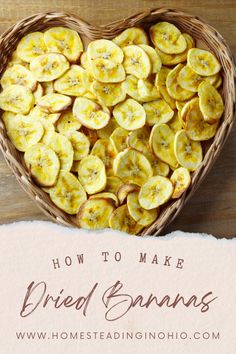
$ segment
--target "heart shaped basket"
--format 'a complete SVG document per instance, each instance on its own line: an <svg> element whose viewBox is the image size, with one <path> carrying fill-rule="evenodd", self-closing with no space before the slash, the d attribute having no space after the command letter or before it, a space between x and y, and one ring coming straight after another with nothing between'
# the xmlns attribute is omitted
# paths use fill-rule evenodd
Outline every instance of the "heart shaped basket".
<svg viewBox="0 0 236 354"><path fill-rule="evenodd" d="M235 68L232 54L228 46L222 37L217 31L202 20L198 18L176 10L160 8L145 11L119 21L114 22L100 27L92 25L73 15L52 12L36 14L22 20L3 33L0 39L0 75L3 73L12 53L15 49L19 40L25 35L30 32L44 30L49 27L58 26L64 26L76 30L81 36L85 43L95 39L104 38L111 39L128 27L137 26L147 29L153 23L160 21L168 21L177 25L181 30L190 34L202 45L207 47L216 55L222 66L223 85L222 92L225 104L225 109L219 129L210 145L205 147L204 158L200 167L193 173L191 187L177 200L171 202L163 208L157 220L149 227L143 231L142 235L159 235L168 224L175 218L189 198L191 197L213 165L225 142L232 127L235 113ZM56 222L68 226L76 226L72 217L58 209L51 201L46 193L41 190L32 180L24 164L23 155L17 151L7 136L5 126L0 118L0 147L7 163L15 175L19 183L26 192L37 204L44 213Z"/></svg>

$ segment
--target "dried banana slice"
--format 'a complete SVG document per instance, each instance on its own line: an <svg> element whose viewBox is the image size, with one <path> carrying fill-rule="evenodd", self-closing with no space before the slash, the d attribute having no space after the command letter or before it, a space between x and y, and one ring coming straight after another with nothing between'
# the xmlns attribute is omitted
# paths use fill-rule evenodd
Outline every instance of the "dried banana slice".
<svg viewBox="0 0 236 354"><path fill-rule="evenodd" d="M95 95L99 102L107 107L114 106L118 103L126 99L126 92L123 83L102 83L98 81L95 81L92 85L92 91Z"/></svg>
<svg viewBox="0 0 236 354"><path fill-rule="evenodd" d="M101 159L96 156L90 155L81 160L81 161L78 168L78 176L81 183L85 189L88 194L94 194L100 192L105 189L106 183L106 177L105 166Z"/></svg>
<svg viewBox="0 0 236 354"><path fill-rule="evenodd" d="M146 113L146 119L148 126L152 126L156 124L166 123L170 121L174 115L174 111L171 108L166 102L166 101L162 99L159 99L148 103L144 103L143 106Z"/></svg>
<svg viewBox="0 0 236 354"><path fill-rule="evenodd" d="M37 83L37 87L35 91L33 92L35 103L36 103L38 99L42 97L43 95L44 94L42 85L39 83Z"/></svg>
<svg viewBox="0 0 236 354"><path fill-rule="evenodd" d="M178 112L182 113L181 112L183 108L186 103L187 102L181 101L176 101L176 107L178 111Z"/></svg>
<svg viewBox="0 0 236 354"><path fill-rule="evenodd" d="M60 165L59 160L57 156L53 150L41 143L37 143L27 149L24 155L24 159L31 176L38 185L45 187L52 187L56 182L59 173Z"/></svg>
<svg viewBox="0 0 236 354"><path fill-rule="evenodd" d="M124 54L124 60L123 64L126 72L127 74L131 74L135 76L140 79L148 77L152 70L151 62L148 55L147 54L142 48L136 45L130 45L123 48Z"/></svg>
<svg viewBox="0 0 236 354"><path fill-rule="evenodd" d="M96 193L98 194L91 195L89 199L95 199L99 198L100 200L100 198L108 200L112 202L117 208L119 205L119 201L117 197L114 193L108 192L102 192L100 193Z"/></svg>
<svg viewBox="0 0 236 354"><path fill-rule="evenodd" d="M187 169L183 167L180 167L176 169L171 176L170 179L174 187L174 192L173 190L172 198L175 199L179 198L188 188L190 185L191 181L191 177L189 172L188 169Z"/></svg>
<svg viewBox="0 0 236 354"><path fill-rule="evenodd" d="M107 125L110 119L110 113L108 109L106 109L93 101L87 98L83 97L79 97L75 99L73 107L73 115L79 120L81 124L88 128L93 129L101 129Z"/></svg>
<svg viewBox="0 0 236 354"><path fill-rule="evenodd" d="M41 82L41 84L43 88L44 95L50 94L55 92L54 87L54 85L52 81L49 81L45 82Z"/></svg>
<svg viewBox="0 0 236 354"><path fill-rule="evenodd" d="M71 143L67 137L61 134L57 133L53 133L49 142L48 143L49 147L56 153L59 158L60 162L60 166L61 170L68 171L70 171L71 168L73 163L73 157L74 153L73 148Z"/></svg>
<svg viewBox="0 0 236 354"><path fill-rule="evenodd" d="M56 206L67 213L72 215L77 214L82 204L86 201L87 197L85 192L82 186L76 177L72 173L65 171L60 171L56 186L50 189L49 194L51 199Z"/></svg>
<svg viewBox="0 0 236 354"><path fill-rule="evenodd" d="M120 34L113 39L113 42L118 45L118 46L123 48L124 47L130 45L135 45L144 44L148 45L148 38L144 30L140 28L134 27L124 30L121 34Z"/></svg>
<svg viewBox="0 0 236 354"><path fill-rule="evenodd" d="M156 50L152 47L148 45L142 44L140 44L139 47L141 47L148 55L151 62L152 68L151 74L152 73L156 73L160 71L162 64L162 63L161 59Z"/></svg>
<svg viewBox="0 0 236 354"><path fill-rule="evenodd" d="M44 118L38 118L44 129L44 133L40 141L40 143L43 143L47 145L49 144L53 134L54 134L55 130L53 123L48 120ZM34 116L30 114L30 116L34 117L35 118Z"/></svg>
<svg viewBox="0 0 236 354"><path fill-rule="evenodd" d="M168 176L170 170L169 165L161 161L153 154L149 152L146 156L150 162L152 167L153 172L153 176L159 175L164 177Z"/></svg>
<svg viewBox="0 0 236 354"><path fill-rule="evenodd" d="M118 104L114 107L113 112L114 117L119 125L123 128L127 130L133 130L138 129L144 126L146 121L146 114L144 109L142 105L133 99L129 98L125 100L125 101Z"/></svg>
<svg viewBox="0 0 236 354"><path fill-rule="evenodd" d="M111 135L118 126L118 125L115 119L112 117L107 125L103 128L99 130L97 130L98 137L101 138L110 138Z"/></svg>
<svg viewBox="0 0 236 354"><path fill-rule="evenodd" d="M31 146L39 142L45 132L42 125L39 120L35 120L31 117L26 116L22 115L17 115L11 117L7 124L7 132L8 136L13 144L19 151L23 152L27 150Z"/></svg>
<svg viewBox="0 0 236 354"><path fill-rule="evenodd" d="M101 139L97 140L93 147L91 151L91 155L93 155L99 157L103 162L105 166L107 176L111 176L114 175L113 168L113 161L117 154L117 151L114 144L112 140L108 138L109 139Z"/></svg>
<svg viewBox="0 0 236 354"><path fill-rule="evenodd" d="M142 101L145 102L149 102L157 99L160 98L160 93L157 87L147 80L141 79L139 79L138 82L138 93L141 98Z"/></svg>
<svg viewBox="0 0 236 354"><path fill-rule="evenodd" d="M66 135L67 133L76 131L80 129L81 128L81 124L78 120L73 114L71 110L69 110L62 113L56 124L56 128L58 132Z"/></svg>
<svg viewBox="0 0 236 354"><path fill-rule="evenodd" d="M63 54L70 62L76 62L80 56L81 52L83 52L83 45L80 37L78 33L71 29L63 27L54 27L47 30L44 34L44 40L46 44L47 48L49 52L55 52Z"/></svg>
<svg viewBox="0 0 236 354"><path fill-rule="evenodd" d="M217 74L216 75L217 79L212 83L212 82L209 83L213 84L216 89L220 87L222 84L222 77L219 73ZM211 78L210 76L209 78Z"/></svg>
<svg viewBox="0 0 236 354"><path fill-rule="evenodd" d="M179 117L180 112L175 112L173 117L168 123L168 125L174 133L175 133L183 128L182 123L182 122Z"/></svg>
<svg viewBox="0 0 236 354"><path fill-rule="evenodd" d="M122 184L119 189L117 193L118 199L121 205L122 204L126 201L126 200L129 193L134 192L139 192L140 188L138 185L132 183L128 183L126 184Z"/></svg>
<svg viewBox="0 0 236 354"><path fill-rule="evenodd" d="M12 85L10 86L9 86L0 93L0 108L6 111L9 111L15 113L24 114L28 114L34 104L34 97L30 89L26 87L24 87L20 85Z"/></svg>
<svg viewBox="0 0 236 354"><path fill-rule="evenodd" d="M133 183L139 185L141 185L147 181L153 174L150 162L148 160L143 154L139 152L134 149L127 149L124 151L119 153L114 160L113 166L114 174L122 179L126 183Z"/></svg>
<svg viewBox="0 0 236 354"><path fill-rule="evenodd" d="M62 76L54 82L54 90L58 92L65 95L76 96L81 96L85 93L86 89L85 85L84 84L84 70L81 66L77 65L72 65L68 71Z"/></svg>
<svg viewBox="0 0 236 354"><path fill-rule="evenodd" d="M128 233L128 234L132 234L137 235L143 228L143 226L139 225L131 216L129 213L127 205L123 205L114 210L109 220L109 226L113 229Z"/></svg>
<svg viewBox="0 0 236 354"><path fill-rule="evenodd" d="M90 68L90 64L88 60L88 56L87 51L86 51L82 53L80 57L80 63L83 68L86 69L86 70Z"/></svg>
<svg viewBox="0 0 236 354"><path fill-rule="evenodd" d="M173 186L171 182L168 178L160 176L155 176L151 178L150 178L148 182L147 182L141 187L138 198L140 203L141 207L147 210L155 209L156 208L162 205L168 201L171 197L173 193Z"/></svg>
<svg viewBox="0 0 236 354"><path fill-rule="evenodd" d="M24 61L29 63L33 60L39 56L44 54L47 52L47 48L45 43L44 41L44 37L43 33L39 32L34 32L26 35L22 38L18 44L16 52L17 52L18 57Z"/></svg>
<svg viewBox="0 0 236 354"><path fill-rule="evenodd" d="M193 38L188 34L187 33L183 33L183 37L185 38L187 45L187 47L184 52L183 52L179 54L167 54L156 48L156 50L159 55L163 65L170 66L172 66L186 61L187 59L188 50L194 47L195 46L195 42Z"/></svg>
<svg viewBox="0 0 236 354"><path fill-rule="evenodd" d="M105 186L105 191L108 192L112 193L116 195L117 194L119 189L123 184L122 180L118 177L114 176L108 176L107 179L106 188Z"/></svg>
<svg viewBox="0 0 236 354"><path fill-rule="evenodd" d="M152 41L155 46L163 52L169 54L176 54L184 52L187 47L187 44L185 38L176 26L170 23L166 22L159 22L151 27L150 30L150 36Z"/></svg>
<svg viewBox="0 0 236 354"><path fill-rule="evenodd" d="M150 136L150 145L152 150L156 157L173 167L177 167L178 163L175 156L174 151L174 139L175 135L174 134L167 124L158 124L153 126Z"/></svg>
<svg viewBox="0 0 236 354"><path fill-rule="evenodd" d="M128 137L127 142L129 147L133 148L144 154L145 156L150 152L149 149L149 144L150 128L147 126L142 127L142 128L132 131Z"/></svg>
<svg viewBox="0 0 236 354"><path fill-rule="evenodd" d="M32 60L30 64L30 69L37 81L41 82L45 82L52 81L58 78L64 74L69 68L69 63L67 59L62 54L54 53L50 53L42 55L41 55Z"/></svg>
<svg viewBox="0 0 236 354"><path fill-rule="evenodd" d="M125 80L123 83L126 93L132 98L138 101L142 101L142 100L139 94L138 87L138 83L139 79L135 76L131 75L127 75Z"/></svg>
<svg viewBox="0 0 236 354"><path fill-rule="evenodd" d="M87 51L88 59L90 63L95 59L106 59L111 61L115 63L122 63L124 56L122 49L112 41L104 39L98 39L100 40L96 40L89 43Z"/></svg>
<svg viewBox="0 0 236 354"><path fill-rule="evenodd" d="M35 118L36 119L40 119L42 118L53 124L57 122L60 116L60 113L52 113L50 114L42 111L38 106L34 106L31 110L29 114L31 116Z"/></svg>
<svg viewBox="0 0 236 354"><path fill-rule="evenodd" d="M190 140L184 130L178 131L175 136L174 147L175 155L178 161L181 166L186 168L190 171L195 171L200 165L202 161L202 150L201 143L199 142Z"/></svg>
<svg viewBox="0 0 236 354"><path fill-rule="evenodd" d="M38 107L44 112L49 113L58 113L65 110L71 105L72 101L72 99L68 96L56 93L52 93L41 97L37 102Z"/></svg>
<svg viewBox="0 0 236 354"><path fill-rule="evenodd" d="M162 97L172 109L175 109L176 107L175 101L168 93L166 86L166 80L168 75L171 70L165 67L162 67L160 71L156 76L155 81L155 86L157 86L159 88L160 94Z"/></svg>
<svg viewBox="0 0 236 354"><path fill-rule="evenodd" d="M223 99L222 98L220 94L216 89L214 86L207 82L202 82L198 88L199 102L200 109L202 113L205 120L211 122L220 119L223 113L224 109Z"/></svg>
<svg viewBox="0 0 236 354"><path fill-rule="evenodd" d="M12 54L10 60L7 65L7 67L11 67L16 64L19 64L27 68L28 70L29 66L29 62L28 64L27 62L22 60L18 55L16 49Z"/></svg>
<svg viewBox="0 0 236 354"><path fill-rule="evenodd" d="M171 70L167 76L166 83L167 90L169 95L176 100L181 101L185 101L189 99L194 96L195 93L184 89L179 85L178 81L178 77L180 72L183 67L183 65L182 64L178 64L173 70Z"/></svg>
<svg viewBox="0 0 236 354"><path fill-rule="evenodd" d="M129 136L129 131L121 127L117 127L113 132L110 137L118 152L122 151L128 147L127 140L128 134Z"/></svg>
<svg viewBox="0 0 236 354"><path fill-rule="evenodd" d="M115 208L114 207L113 202L107 198L93 198L88 200L81 206L81 207L77 216L77 221L80 227L87 229L101 229L108 228L109 226L109 220Z"/></svg>
<svg viewBox="0 0 236 354"><path fill-rule="evenodd" d="M88 138L83 133L76 131L72 131L66 134L71 143L74 150L74 155L73 159L79 161L77 160L81 160L89 154L90 144L90 142Z"/></svg>
<svg viewBox="0 0 236 354"><path fill-rule="evenodd" d="M16 116L16 114L8 111L4 111L1 116L2 121L3 121L6 128L7 129L8 129L8 125L9 125L11 120Z"/></svg>
<svg viewBox="0 0 236 354"><path fill-rule="evenodd" d="M221 70L221 66L220 64L214 55L210 52L209 51L197 48L193 48L188 51L187 63L190 68L195 72L200 75L205 76L211 76L217 73Z"/></svg>
<svg viewBox="0 0 236 354"><path fill-rule="evenodd" d="M34 91L37 87L37 82L33 75L28 69L21 65L17 64L16 64L11 67L7 69L6 70L3 74L1 78L1 85L3 89L11 85L21 85L27 87L32 91Z"/></svg>
<svg viewBox="0 0 236 354"><path fill-rule="evenodd" d="M111 61L106 59L102 59L98 58L99 59L94 59L91 63L91 70L93 75L95 79L101 82L110 83L115 83L123 81L125 78L125 71L123 65L118 63L115 63Z"/></svg>
<svg viewBox="0 0 236 354"><path fill-rule="evenodd" d="M150 225L157 219L158 213L157 209L145 210L147 209L142 208L139 202L139 193L137 192L133 192L128 194L127 199L127 205L129 213L134 220L140 225L146 227Z"/></svg>

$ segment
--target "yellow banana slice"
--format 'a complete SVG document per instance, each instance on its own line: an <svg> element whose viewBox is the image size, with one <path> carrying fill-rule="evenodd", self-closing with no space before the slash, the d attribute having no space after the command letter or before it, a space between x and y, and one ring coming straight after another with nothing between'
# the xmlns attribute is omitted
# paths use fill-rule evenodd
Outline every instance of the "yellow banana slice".
<svg viewBox="0 0 236 354"><path fill-rule="evenodd" d="M157 74L155 80L155 86L157 86L159 88L160 94L162 97L172 109L175 109L176 107L175 101L169 94L166 87L166 80L168 75L171 70L165 67L162 67L160 71Z"/></svg>
<svg viewBox="0 0 236 354"><path fill-rule="evenodd" d="M114 144L112 140L108 138L109 139L98 139L94 145L91 151L91 155L93 155L99 157L103 162L105 166L107 176L111 176L114 175L113 168L113 161L117 154L117 151Z"/></svg>
<svg viewBox="0 0 236 354"><path fill-rule="evenodd" d="M118 153L114 160L113 166L114 174L122 179L126 183L133 183L139 185L141 185L147 181L153 174L150 162L148 160L143 154L139 152L134 149L126 149L125 151Z"/></svg>
<svg viewBox="0 0 236 354"><path fill-rule="evenodd" d="M217 76L217 78L213 83L211 82L214 86L216 89L220 87L222 84L222 77L219 73L215 76Z"/></svg>
<svg viewBox="0 0 236 354"><path fill-rule="evenodd" d="M30 69L37 81L41 82L45 82L52 81L58 78L64 74L69 68L69 63L67 59L62 54L54 53L50 53L42 55L41 55L35 58L30 64Z"/></svg>
<svg viewBox="0 0 236 354"><path fill-rule="evenodd" d="M114 193L108 192L102 192L100 193L96 193L98 194L91 195L89 199L95 199L99 198L100 200L100 198L108 200L112 202L117 208L119 205L119 201L117 197Z"/></svg>
<svg viewBox="0 0 236 354"><path fill-rule="evenodd" d="M175 133L183 128L182 123L182 122L179 117L180 112L175 112L173 117L168 123L168 125L174 133Z"/></svg>
<svg viewBox="0 0 236 354"><path fill-rule="evenodd" d="M90 141L89 140L83 133L76 131L71 131L67 133L67 136L71 143L74 150L74 155L73 159L79 161L77 160L81 160L89 154L90 145Z"/></svg>
<svg viewBox="0 0 236 354"><path fill-rule="evenodd" d="M22 60L18 55L16 49L12 54L10 60L7 65L7 67L11 67L16 64L19 64L27 68L28 70L29 68L29 63L26 63L28 62Z"/></svg>
<svg viewBox="0 0 236 354"><path fill-rule="evenodd" d="M176 101L176 106L177 110L181 113L181 112L183 108L186 103L187 102L181 101Z"/></svg>
<svg viewBox="0 0 236 354"><path fill-rule="evenodd" d="M49 144L53 134L54 134L55 130L53 123L48 120L44 118L37 118L40 122L42 125L44 129L44 133L40 141L40 143L43 143L47 145ZM35 120L35 117L34 116L30 114L30 116L32 116Z"/></svg>
<svg viewBox="0 0 236 354"><path fill-rule="evenodd" d="M0 108L6 111L9 111L15 113L24 114L28 114L34 104L34 97L30 89L26 87L24 87L20 85L12 85L5 88L0 94Z"/></svg>
<svg viewBox="0 0 236 354"><path fill-rule="evenodd" d="M125 78L125 71L123 65L118 63L113 62L107 59L103 59L97 58L99 59L94 59L91 63L91 70L93 75L95 79L101 82L108 83L115 83L123 81Z"/></svg>
<svg viewBox="0 0 236 354"><path fill-rule="evenodd" d="M31 146L39 142L45 132L42 125L39 120L35 120L31 117L26 116L22 115L17 115L11 117L7 124L7 132L8 136L13 144L19 151L23 152L27 150Z"/></svg>
<svg viewBox="0 0 236 354"><path fill-rule="evenodd" d="M133 99L129 98L124 101L118 104L114 107L113 112L114 117L119 125L123 128L127 130L133 130L138 129L144 126L145 124L146 118L146 114L144 109L142 105Z"/></svg>
<svg viewBox="0 0 236 354"><path fill-rule="evenodd" d="M144 44L148 45L148 38L144 30L140 28L134 27L124 30L121 34L120 34L113 39L113 42L122 48L129 45L135 45Z"/></svg>
<svg viewBox="0 0 236 354"><path fill-rule="evenodd" d="M72 65L68 71L62 76L54 82L54 90L62 94L73 96L81 96L85 93L86 89L84 85L84 70L81 66L77 65Z"/></svg>
<svg viewBox="0 0 236 354"><path fill-rule="evenodd" d="M184 52L184 51L187 47L187 45L186 41L184 37L176 26L170 23L166 22L159 22L151 27L149 33L150 31L150 36L152 41L155 46L163 52L169 54L176 54Z"/></svg>
<svg viewBox="0 0 236 354"><path fill-rule="evenodd" d="M161 59L156 50L152 47L148 45L142 44L140 44L139 47L140 47L146 52L149 57L150 61L151 61L152 69L151 73L156 73L160 71L162 64L162 63Z"/></svg>
<svg viewBox="0 0 236 354"><path fill-rule="evenodd" d="M90 64L88 60L88 56L87 51L85 51L81 54L80 59L80 63L83 68L87 70L88 68L89 70Z"/></svg>
<svg viewBox="0 0 236 354"><path fill-rule="evenodd" d="M126 99L126 94L125 89L123 83L103 83L96 81L92 84L92 92L94 93L98 100L102 104L108 107L113 106L122 101Z"/></svg>
<svg viewBox="0 0 236 354"><path fill-rule="evenodd" d="M73 148L71 143L67 137L59 133L53 133L49 142L48 143L49 147L56 153L59 158L61 171L62 170L66 171L70 171L71 168L73 163L73 157L74 153Z"/></svg>
<svg viewBox="0 0 236 354"><path fill-rule="evenodd" d="M112 117L107 125L103 128L99 130L97 130L98 137L101 138L110 138L111 135L118 126L118 125L115 119Z"/></svg>
<svg viewBox="0 0 236 354"><path fill-rule="evenodd" d="M195 42L193 38L188 34L187 33L183 33L183 37L185 38L187 44L187 48L181 53L177 54L167 54L163 52L157 48L156 49L157 52L160 57L162 64L168 66L172 66L181 63L185 62L187 59L188 50L194 47L195 46Z"/></svg>
<svg viewBox="0 0 236 354"><path fill-rule="evenodd" d="M143 226L146 227L152 224L157 218L158 214L157 209L146 210L142 208L139 202L139 193L137 192L133 192L128 194L127 199L127 204L128 210L131 216L138 224Z"/></svg>
<svg viewBox="0 0 236 354"><path fill-rule="evenodd" d="M152 150L156 157L173 167L177 167L178 163L175 156L174 151L174 140L175 136L174 134L167 124L158 124L153 126L150 136L150 145Z"/></svg>
<svg viewBox="0 0 236 354"><path fill-rule="evenodd" d="M181 166L186 168L190 171L195 171L200 165L202 161L202 148L200 142L190 140L184 130L179 131L175 135L174 146L175 155L178 161Z"/></svg>
<svg viewBox="0 0 236 354"><path fill-rule="evenodd" d="M86 201L87 197L85 192L82 186L76 177L72 173L65 171L60 171L56 186L50 189L49 194L51 199L56 206L67 213L72 215L77 214L82 204Z"/></svg>
<svg viewBox="0 0 236 354"><path fill-rule="evenodd" d="M81 207L77 216L77 221L80 227L86 229L93 229L91 230L108 228L109 226L109 220L115 208L112 201L106 198L93 198L88 200L81 206Z"/></svg>
<svg viewBox="0 0 236 354"><path fill-rule="evenodd" d="M94 194L100 192L105 189L106 183L106 177L105 166L101 159L97 156L89 155L82 159L79 165L78 170L78 176L81 183L85 189L88 194Z"/></svg>
<svg viewBox="0 0 236 354"><path fill-rule="evenodd" d="M33 75L28 69L21 65L17 64L16 64L11 67L7 69L6 70L3 74L1 78L1 85L3 89L11 85L21 85L27 87L32 91L34 91L37 87L37 82Z"/></svg>
<svg viewBox="0 0 236 354"><path fill-rule="evenodd" d="M183 65L182 64L178 64L173 70L171 70L167 76L166 83L167 90L169 95L176 100L181 101L185 101L189 99L194 96L195 93L182 88L179 84L178 81L178 77L180 72L183 67Z"/></svg>
<svg viewBox="0 0 236 354"><path fill-rule="evenodd" d="M63 27L54 27L47 30L44 34L44 40L46 44L47 48L49 52L55 52L63 54L70 62L76 62L80 56L80 55L83 50L83 45L80 37L78 33L71 29Z"/></svg>
<svg viewBox="0 0 236 354"><path fill-rule="evenodd" d="M171 197L173 193L173 186L171 182L168 178L160 176L155 176L151 178L150 177L149 181L144 184L141 188L138 197L139 202L142 208L149 210L154 209L162 205L168 201Z"/></svg>
<svg viewBox="0 0 236 354"><path fill-rule="evenodd" d="M141 79L139 79L138 82L138 93L141 98L142 101L145 102L149 102L157 99L160 98L160 93L157 87L147 80Z"/></svg>
<svg viewBox="0 0 236 354"><path fill-rule="evenodd" d="M220 64L214 55L210 52L209 51L197 48L193 48L188 51L187 63L190 68L195 72L200 75L205 76L209 76L213 75L217 73L221 70L221 66Z"/></svg>
<svg viewBox="0 0 236 354"><path fill-rule="evenodd" d="M191 181L191 177L189 172L188 169L187 169L183 167L180 167L176 169L171 176L170 179L174 187L174 192L173 190L172 198L175 199L179 198L188 188L190 185Z"/></svg>
<svg viewBox="0 0 236 354"><path fill-rule="evenodd" d="M49 187L53 186L56 182L58 175L60 167L59 159L53 150L41 143L37 143L27 149L24 155L24 159L27 167L32 177L37 184L44 187Z"/></svg>
<svg viewBox="0 0 236 354"><path fill-rule="evenodd" d="M77 118L74 116L71 110L69 110L62 113L56 124L56 128L58 132L63 134L66 135L67 133L79 130L81 127L81 125Z"/></svg>
<svg viewBox="0 0 236 354"><path fill-rule="evenodd" d="M119 189L123 184L122 180L118 177L114 176L108 176L107 179L106 188L105 186L105 191L108 192L112 193L116 195L117 194Z"/></svg>
<svg viewBox="0 0 236 354"><path fill-rule="evenodd" d="M49 113L58 113L65 110L71 105L72 101L72 99L68 96L56 93L52 93L41 97L37 102L38 107L44 112Z"/></svg>
<svg viewBox="0 0 236 354"><path fill-rule="evenodd" d="M41 82L42 88L43 86L43 91L44 95L50 94L55 92L54 87L54 85L52 81L48 81L46 82Z"/></svg>
<svg viewBox="0 0 236 354"><path fill-rule="evenodd" d="M140 79L148 77L152 70L151 62L148 55L147 54L142 48L136 45L130 45L123 48L124 54L124 60L123 64L126 72L127 74L131 74L135 76Z"/></svg>
<svg viewBox="0 0 236 354"><path fill-rule="evenodd" d="M199 87L198 90L199 100L199 104L200 108L205 120L211 122L215 120L219 120L223 114L224 108L223 100L220 94L216 89L214 86L207 82L202 82Z"/></svg>
<svg viewBox="0 0 236 354"><path fill-rule="evenodd" d="M123 205L114 210L109 220L109 226L113 229L128 233L128 234L132 234L137 235L143 228L143 226L139 225L131 216L129 213L127 205Z"/></svg>
<svg viewBox="0 0 236 354"><path fill-rule="evenodd" d="M105 39L98 39L100 40L96 40L89 43L87 51L88 59L90 63L95 59L106 59L114 62L115 63L122 63L124 56L122 49L112 41Z"/></svg>
<svg viewBox="0 0 236 354"><path fill-rule="evenodd" d="M44 54L47 52L47 48L45 43L44 41L44 37L43 33L39 32L34 32L26 35L22 38L18 44L17 49L17 53L18 57L24 61L29 63L33 60L39 56Z"/></svg>
<svg viewBox="0 0 236 354"><path fill-rule="evenodd" d="M155 155L150 152L146 155L145 156L147 157L151 164L153 172L153 176L159 175L165 177L167 177L169 173L170 170L169 165L159 160Z"/></svg>
<svg viewBox="0 0 236 354"><path fill-rule="evenodd" d="M7 129L8 129L8 125L10 124L11 119L15 117L16 115L17 114L8 111L4 111L1 116L2 121L3 121L6 128Z"/></svg>
<svg viewBox="0 0 236 354"><path fill-rule="evenodd" d="M33 93L35 102L36 103L38 99L42 97L43 95L44 94L42 85L39 83L37 83L37 87Z"/></svg>
<svg viewBox="0 0 236 354"><path fill-rule="evenodd" d="M91 100L87 98L83 97L79 97L75 99L73 107L73 115L79 120L81 124L88 128L93 129L101 129L107 125L110 119L110 113L108 109L105 110L105 107L103 107Z"/></svg>
<svg viewBox="0 0 236 354"><path fill-rule="evenodd" d="M139 79L136 76L132 75L127 75L125 80L123 83L125 90L128 95L129 96L134 99L138 101L142 101L142 100L139 94L138 87L138 83Z"/></svg>
<svg viewBox="0 0 236 354"><path fill-rule="evenodd" d="M117 193L118 199L121 205L122 204L126 201L126 200L129 193L134 192L138 192L140 189L141 188L137 185L132 183L129 183L121 185Z"/></svg>
<svg viewBox="0 0 236 354"><path fill-rule="evenodd" d="M166 101L162 99L158 99L148 103L144 103L143 106L146 113L146 119L148 126L152 126L156 124L166 123L170 121L174 115L174 111L171 108L166 102Z"/></svg>
<svg viewBox="0 0 236 354"><path fill-rule="evenodd" d="M128 137L127 142L129 147L133 148L144 154L145 156L150 152L149 149L149 144L150 128L147 126L142 127L142 128L132 131Z"/></svg>
<svg viewBox="0 0 236 354"><path fill-rule="evenodd" d="M60 116L60 113L47 113L42 111L38 106L34 106L28 114L36 119L40 119L42 118L53 124L57 122Z"/></svg>
<svg viewBox="0 0 236 354"><path fill-rule="evenodd" d="M118 152L122 151L128 147L127 140L128 134L129 136L129 131L121 127L117 127L113 132L110 137Z"/></svg>

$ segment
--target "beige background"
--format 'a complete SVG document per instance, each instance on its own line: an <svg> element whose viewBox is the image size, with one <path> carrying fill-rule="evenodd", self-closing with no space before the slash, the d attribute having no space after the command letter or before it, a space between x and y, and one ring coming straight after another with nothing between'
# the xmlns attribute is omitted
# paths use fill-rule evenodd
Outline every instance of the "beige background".
<svg viewBox="0 0 236 354"><path fill-rule="evenodd" d="M7 0L0 0L0 33L16 21L33 13L44 11L63 11L74 13L88 21L97 24L104 24L134 13L145 8L163 6L181 9L196 15L201 16L217 29L218 29L228 42L234 54L236 54L236 1L208 0L180 0L172 1L110 0L97 0L93 1L83 0L43 0L39 1L29 0ZM211 233L218 237L225 237L232 238L235 234L236 224L236 126L235 126L220 156L211 172L190 202L185 207L179 216L166 231L179 229L190 231ZM44 219L46 218L38 208L20 188L13 175L4 162L2 155L0 155L0 223L6 223L17 220Z"/></svg>

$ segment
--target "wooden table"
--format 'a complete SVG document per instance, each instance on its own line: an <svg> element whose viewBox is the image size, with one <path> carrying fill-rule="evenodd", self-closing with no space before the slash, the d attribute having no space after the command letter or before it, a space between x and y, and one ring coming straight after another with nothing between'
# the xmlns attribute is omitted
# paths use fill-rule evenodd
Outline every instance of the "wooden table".
<svg viewBox="0 0 236 354"><path fill-rule="evenodd" d="M208 0L209 1L199 0L158 1L124 0L117 1L107 0L97 0L93 1L83 0L41 0L37 1L31 0L0 0L0 32L4 31L12 24L22 18L38 12L51 11L64 11L75 14L90 22L97 24L104 24L121 18L147 8L160 6L173 8L175 7L204 18L210 24L220 31L231 47L232 51L236 56L236 1ZM236 235L236 124L221 154L207 178L192 199L187 204L179 216L168 228L165 232L180 229L184 231L210 233L218 237L224 237L231 238ZM47 220L44 215L21 189L0 153L0 223L8 223L13 221L39 219Z"/></svg>

